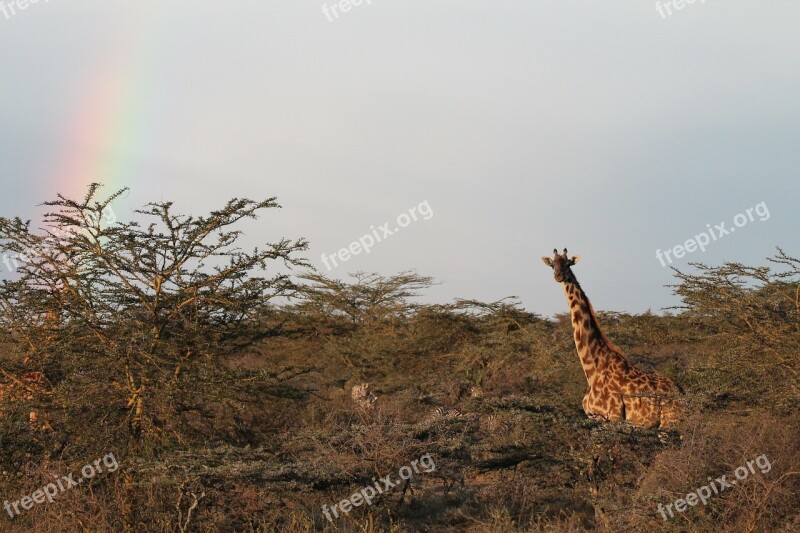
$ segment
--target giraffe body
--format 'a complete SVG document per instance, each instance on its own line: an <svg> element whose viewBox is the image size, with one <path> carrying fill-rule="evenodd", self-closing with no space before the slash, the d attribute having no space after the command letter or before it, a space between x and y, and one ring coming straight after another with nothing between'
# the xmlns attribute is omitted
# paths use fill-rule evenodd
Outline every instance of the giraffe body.
<svg viewBox="0 0 800 533"><path fill-rule="evenodd" d="M588 388L582 402L583 411L590 417L614 421L627 421L635 425L651 428L672 426L679 420L683 412L683 403L680 397L680 391L673 381L666 377L641 371L628 362L622 351L607 338L600 328L591 304L571 270L571 266L577 263L578 257L568 258L566 248L561 256L554 249L554 258L542 257L544 263L553 268L556 281L562 284L570 310L575 344L588 384Z"/></svg>

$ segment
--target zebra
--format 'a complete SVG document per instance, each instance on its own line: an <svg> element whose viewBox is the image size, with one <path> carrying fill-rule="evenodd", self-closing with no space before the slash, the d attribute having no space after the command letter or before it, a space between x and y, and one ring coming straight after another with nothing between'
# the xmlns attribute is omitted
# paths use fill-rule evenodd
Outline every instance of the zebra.
<svg viewBox="0 0 800 533"><path fill-rule="evenodd" d="M461 418L465 417L462 411L457 408L438 407L431 412L430 419L435 420L448 419Z"/></svg>
<svg viewBox="0 0 800 533"><path fill-rule="evenodd" d="M502 434L509 433L512 428L511 424L500 415L496 413L493 413L481 418L481 427L486 430L487 433L498 434Z"/></svg>
<svg viewBox="0 0 800 533"><path fill-rule="evenodd" d="M460 418L464 416L461 410L457 408L453 408L439 407L434 410L434 416L438 418Z"/></svg>

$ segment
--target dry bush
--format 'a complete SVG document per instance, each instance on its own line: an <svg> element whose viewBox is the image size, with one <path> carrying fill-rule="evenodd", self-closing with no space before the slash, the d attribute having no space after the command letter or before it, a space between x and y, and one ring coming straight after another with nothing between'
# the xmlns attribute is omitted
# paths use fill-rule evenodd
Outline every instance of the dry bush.
<svg viewBox="0 0 800 533"><path fill-rule="evenodd" d="M778 253L768 260L773 266L752 267L736 263L727 263L718 267L691 263L700 273L692 274L675 271L679 282L674 287L675 293L683 298L685 316L717 344L721 349L715 362L716 379L724 384L729 392L745 402L793 410L800 399L800 360L797 356L800 351L800 261L778 248Z"/></svg>
<svg viewBox="0 0 800 533"><path fill-rule="evenodd" d="M415 298L434 281L410 271L391 276L358 273L350 280L334 280L312 271L295 280L261 266L304 264L294 256L306 243L283 241L246 255L235 249L235 222L275 203L235 201L205 218L173 216L168 202L147 207L138 216L153 219L155 227L122 222L108 228L97 221L108 203L94 200L94 188L82 203L60 198L51 222L82 229L63 240L49 241L18 220L0 219L0 241L8 252L39 243L44 253L20 272L23 278L0 285L0 344L7 348L0 375L0 439L4 446L0 491L17 498L113 449L121 468L5 524L2 530L193 531L492 531L793 530L800 526L798 463L798 293L800 262L781 252L772 260L776 270L731 264L678 275L677 291L686 306L679 315L601 313L600 322L639 366L668 374L687 389L689 416L677 430L661 431L588 420L579 405L586 385L575 351L568 315L548 320L522 310L515 300L424 305ZM656 508L761 455L768 456L774 468L665 523ZM329 524L320 511L428 453L437 467ZM371 408L359 408L350 397L351 386L367 382L379 397ZM462 416L432 416L435 407L458 407ZM202 259L176 266L182 253ZM229 265L212 258L222 253Z"/></svg>
<svg viewBox="0 0 800 533"><path fill-rule="evenodd" d="M658 503L669 504L720 476L727 475L728 480L735 479L733 471L764 454L768 459L772 469L764 474L754 465L756 472L718 495L713 495L706 506L699 504L672 520L676 523L690 522L698 530L707 527L746 531L778 530L789 527L800 500L800 445L796 437L800 429L800 417L796 414L787 419L762 410L755 410L745 416L728 415L710 420L707 416L697 415L686 423L691 432L686 434L682 448L661 453L641 481L635 499L639 504L653 512Z"/></svg>

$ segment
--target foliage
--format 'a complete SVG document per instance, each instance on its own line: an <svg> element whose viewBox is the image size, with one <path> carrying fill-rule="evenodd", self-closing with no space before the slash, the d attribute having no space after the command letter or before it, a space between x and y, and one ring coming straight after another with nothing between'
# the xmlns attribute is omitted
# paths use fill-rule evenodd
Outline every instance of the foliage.
<svg viewBox="0 0 800 533"><path fill-rule="evenodd" d="M42 232L32 232L29 222L0 218L0 250L15 253L36 250L18 270L16 279L4 281L0 287L0 322L4 342L32 366L42 369L56 388L68 385L70 397L83 392L76 376L91 376L92 384L113 395L106 399L120 402L119 393L125 393L130 431L138 435L144 423L151 428L174 418L174 410L183 408L175 395L209 385L211 397L223 390L225 380L215 383L224 371L215 360L233 345L239 347L248 334L244 326L275 297L289 295L295 290L286 272L277 271L273 266L305 266L305 261L294 256L308 246L304 240L285 240L246 252L236 246L243 233L234 227L245 218L255 219L261 211L279 207L274 198L258 202L245 199L231 199L223 208L201 217L174 214L171 202L152 203L137 211L138 219L105 225L103 214L125 190L121 190L104 199L97 199L98 185L93 184L81 202L63 197L45 204L50 207Z"/></svg>
<svg viewBox="0 0 800 533"><path fill-rule="evenodd" d="M203 218L174 214L171 202L148 204L130 221L109 221L104 215L123 190L101 200L94 185L81 202L58 196L41 231L18 219L0 219L0 252L27 255L15 277L0 284L0 432L2 447L0 490L12 501L112 450L121 469L64 494L52 504L38 505L3 526L4 531L188 531L573 531L599 529L618 531L796 530L800 525L800 446L797 435L800 262L780 250L767 267L695 265L697 272L678 272L674 290L684 301L677 315L598 312L600 324L639 367L668 374L686 389L690 410L677 431L663 432L586 419L579 406L587 385L576 356L569 317L544 318L523 309L515 299L425 304L419 298L434 280L411 271L389 276L359 272L344 281L303 269L305 240L281 240L246 253L238 248L241 221L278 207L274 198L259 202L235 199ZM666 523L656 509L763 453L771 459L772 468ZM329 523L320 512L425 454L430 454L437 466ZM350 399L351 386L367 382L378 398L372 407L359 407ZM435 417L437 407L457 409L461 416Z"/></svg>
<svg viewBox="0 0 800 533"><path fill-rule="evenodd" d="M702 264L692 264L700 273L694 274L675 271L679 283L673 286L675 293L683 299L682 309L695 326L731 349L721 361L725 366L746 369L745 389L757 395L749 400L775 402L788 406L795 406L800 396L800 335L800 261L778 248L778 254L768 259L772 266L751 267L737 263L726 263L720 266L709 266ZM761 379L768 375L770 380Z"/></svg>

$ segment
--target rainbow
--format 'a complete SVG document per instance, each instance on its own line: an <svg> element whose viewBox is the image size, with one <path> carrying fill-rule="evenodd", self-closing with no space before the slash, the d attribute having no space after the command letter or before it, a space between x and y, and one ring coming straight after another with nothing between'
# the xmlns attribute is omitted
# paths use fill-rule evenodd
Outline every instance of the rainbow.
<svg viewBox="0 0 800 533"><path fill-rule="evenodd" d="M58 192L67 197L79 200L83 198L90 183L98 182L104 185L100 193L101 198L122 188L134 186L136 180L134 163L145 142L151 138L150 124L147 116L152 62L156 55L157 40L152 38L165 19L163 14L156 17L145 9L132 10L123 32L118 26L110 30L104 51L98 54L88 76L78 82L79 101L64 129L57 137L59 146L48 169L43 200L53 200Z"/></svg>

